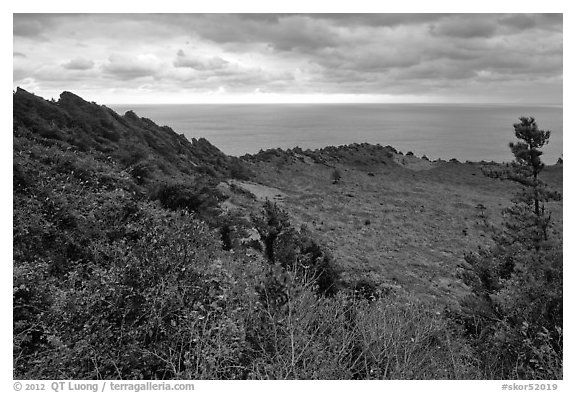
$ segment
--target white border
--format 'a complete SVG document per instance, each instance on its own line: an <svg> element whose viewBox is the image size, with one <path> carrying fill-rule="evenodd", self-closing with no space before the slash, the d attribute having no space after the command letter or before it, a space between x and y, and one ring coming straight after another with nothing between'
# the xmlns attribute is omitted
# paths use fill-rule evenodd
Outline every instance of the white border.
<svg viewBox="0 0 576 393"><path fill-rule="evenodd" d="M36 12L43 13L61 12L66 13L123 12L127 13L140 12L310 12L415 12L424 13L451 12L549 12L564 13L564 51L564 70L574 71L574 25L573 6L568 1L554 0L507 1L485 0L470 4L461 0L403 1L398 4L369 0L357 0L341 3L304 0L292 0L288 2L213 0L193 3L175 0L122 2L111 0L102 0L85 3L55 0L49 1L14 1L2 5L2 48L5 53L3 66L2 113L3 126L0 133L2 150L1 181L6 187L2 194L1 227L2 250L0 294L1 310L5 316L11 315L12 251L12 193L7 189L12 180L12 139L10 131L12 124L12 100L8 93L12 91L12 73L6 60L11 58L12 42L12 14ZM196 391L227 391L232 390L269 392L271 388L282 391L305 390L347 391L359 389L371 391L410 391L477 392L492 392L501 391L502 381L423 381L419 382L403 381L349 381L337 382L333 381L313 382L308 381L276 382L213 382L198 382ZM564 381L558 381L559 391L576 391L574 352L574 318L571 307L574 296L573 284L575 256L574 249L571 245L575 209L573 187L574 161L570 155L564 155L565 174L564 185L564 276L567 283L564 287L565 321L565 350ZM5 392L13 392L12 369L12 326L7 321L1 325L0 385ZM566 113L574 113L573 78L572 73L565 73L563 97ZM574 137L570 125L564 121L564 146L573 146Z"/></svg>

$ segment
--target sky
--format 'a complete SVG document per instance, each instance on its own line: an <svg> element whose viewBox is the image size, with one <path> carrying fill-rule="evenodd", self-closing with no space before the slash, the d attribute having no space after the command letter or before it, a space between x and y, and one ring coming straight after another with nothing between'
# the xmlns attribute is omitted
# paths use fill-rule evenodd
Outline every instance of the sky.
<svg viewBox="0 0 576 393"><path fill-rule="evenodd" d="M102 104L332 102L516 103L562 104L563 68L563 14L370 14L13 14L13 88L20 87L46 98L57 98L64 89Z"/></svg>

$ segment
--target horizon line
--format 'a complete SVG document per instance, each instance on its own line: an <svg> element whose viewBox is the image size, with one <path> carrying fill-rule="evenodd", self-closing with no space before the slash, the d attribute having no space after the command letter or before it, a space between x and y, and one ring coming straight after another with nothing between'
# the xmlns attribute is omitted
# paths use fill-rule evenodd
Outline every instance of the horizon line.
<svg viewBox="0 0 576 393"><path fill-rule="evenodd" d="M105 106L125 106L134 105L138 106L155 105L244 105L427 105L431 106L442 105L455 105L459 106L478 105L476 106L485 105L522 106L536 106L563 107L563 103L553 103L511 102L453 102L449 101L443 102L428 102L424 101L420 102L337 102L260 102L246 102L237 101L233 102L151 102L147 103L141 102L101 102Z"/></svg>
<svg viewBox="0 0 576 393"><path fill-rule="evenodd" d="M46 100L58 100L62 92L69 92L87 101L103 105L127 106L132 105L388 105L405 104L428 105L455 105L459 106L472 105L542 106L563 107L563 101L549 102L495 101L490 101L485 98L477 101L466 98L458 100L449 97L418 95L406 95L342 93L320 94L316 93L292 94L285 94L269 93L229 95L211 94L194 94L190 97L184 97L180 94L168 95L164 94L156 100L145 101L146 95L129 97L125 96L117 100L111 92L92 93L87 91L66 89L55 91L35 91L16 85L13 90L21 89Z"/></svg>

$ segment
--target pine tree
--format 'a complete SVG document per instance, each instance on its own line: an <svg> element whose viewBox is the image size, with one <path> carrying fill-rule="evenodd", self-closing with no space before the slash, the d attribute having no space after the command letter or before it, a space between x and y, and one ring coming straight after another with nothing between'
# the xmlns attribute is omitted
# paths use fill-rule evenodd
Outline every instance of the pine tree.
<svg viewBox="0 0 576 393"><path fill-rule="evenodd" d="M548 143L551 132L539 129L534 117L520 117L520 122L514 124L515 136L520 140L515 143L510 142L509 146L515 158L514 162L499 170L490 169L485 171L486 176L510 180L521 185L521 190L512 199L513 205L503 211L506 217L504 232L500 235L504 237L499 240L507 245L519 243L528 249L540 250L543 242L548 240L548 232L551 220L550 213L546 211L545 203L551 200L560 200L560 194L552 190L543 182L539 176L544 167L541 158L542 152L541 148Z"/></svg>
<svg viewBox="0 0 576 393"><path fill-rule="evenodd" d="M507 165L488 168L484 171L487 176L516 182L521 188L512 198L512 205L503 211L504 219L503 226L493 234L494 245L467 255L466 260L470 268L462 277L478 296L470 311L477 317L483 318L480 336L478 340L479 350L485 352L487 361L498 363L502 373L499 377L518 378L554 378L561 374L562 344L562 236L549 236L553 224L551 215L547 208L547 202L560 199L560 194L550 189L539 177L545 165L541 162L542 148L550 138L550 131L541 131L533 117L521 117L519 123L514 124L515 135L519 140L509 145L516 161Z"/></svg>

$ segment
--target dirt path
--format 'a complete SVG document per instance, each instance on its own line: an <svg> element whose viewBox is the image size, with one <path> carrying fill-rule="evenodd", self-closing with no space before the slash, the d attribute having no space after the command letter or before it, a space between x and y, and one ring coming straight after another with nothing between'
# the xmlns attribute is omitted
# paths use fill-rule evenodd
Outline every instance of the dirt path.
<svg viewBox="0 0 576 393"><path fill-rule="evenodd" d="M230 185L234 185L247 191L254 195L258 201L262 201L269 200L273 202L282 203L286 199L286 194L277 188L267 186L257 183L246 181L232 180L227 181Z"/></svg>

